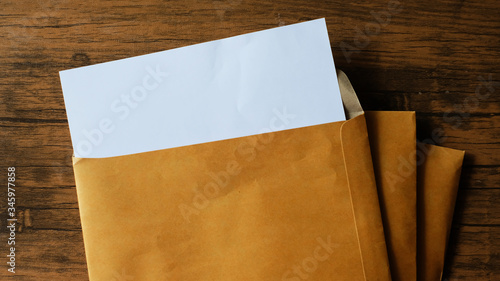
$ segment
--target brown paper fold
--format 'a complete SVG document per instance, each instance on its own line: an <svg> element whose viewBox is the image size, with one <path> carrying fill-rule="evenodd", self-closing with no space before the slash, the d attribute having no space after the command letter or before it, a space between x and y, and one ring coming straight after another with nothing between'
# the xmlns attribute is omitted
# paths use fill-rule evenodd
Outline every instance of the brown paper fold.
<svg viewBox="0 0 500 281"><path fill-rule="evenodd" d="M419 144L420 151L417 151L415 113L399 111L368 111L366 115L366 119L375 174L379 196L381 212L391 268L392 279L404 281L441 281L448 236L451 228L454 207L464 152L430 145ZM339 84L344 93L353 90L343 77L339 74ZM352 112L358 112L360 107L356 100L344 100L344 104L350 107ZM348 116L357 116L349 112ZM418 231L417 228L417 212L418 214ZM418 183L418 199L417 196L417 181Z"/></svg>
<svg viewBox="0 0 500 281"><path fill-rule="evenodd" d="M422 164L418 166L418 256L418 281L441 281L443 273L446 249L451 228L454 210L462 165L464 156L464 151L457 150L430 145L425 145L420 153L426 156Z"/></svg>
<svg viewBox="0 0 500 281"><path fill-rule="evenodd" d="M384 236L364 114L360 112L351 120L234 139L118 157L95 159L74 159L74 169L90 280L114 280L121 276L138 280L294 280L391 280Z"/></svg>
<svg viewBox="0 0 500 281"><path fill-rule="evenodd" d="M368 111L366 116L374 167L387 246L393 281L415 281L417 277L417 264L416 260L417 250L417 209L416 174L417 170L416 163L416 124L414 112L392 111Z"/></svg>
<svg viewBox="0 0 500 281"><path fill-rule="evenodd" d="M373 183L375 183L372 161L371 157L367 157L370 153L370 147L364 119L356 117L349 122L356 122L360 124L351 124L345 123L341 129L343 153L348 181L351 192L352 203L358 235L360 242L360 252L366 256L363 260L364 269L366 276L377 276L383 273L387 275L388 266L382 263L383 266L387 266L381 270L381 262L373 257L380 256L382 252L386 252L386 245L380 212L379 201L374 199L378 197L377 190ZM390 277L379 276L379 280L386 280ZM374 280L368 277L367 280Z"/></svg>

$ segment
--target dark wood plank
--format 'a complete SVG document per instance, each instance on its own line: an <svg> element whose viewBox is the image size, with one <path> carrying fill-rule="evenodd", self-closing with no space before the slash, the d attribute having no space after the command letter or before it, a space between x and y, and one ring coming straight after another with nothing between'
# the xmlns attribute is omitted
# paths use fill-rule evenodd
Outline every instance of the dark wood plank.
<svg viewBox="0 0 500 281"><path fill-rule="evenodd" d="M460 226L455 226L452 231L450 245L446 262L447 268L445 271L443 280L462 280L466 281L471 280L498 280L498 253L500 249L497 241L500 239L500 228L496 227Z"/></svg>
<svg viewBox="0 0 500 281"><path fill-rule="evenodd" d="M20 245L16 250L18 257L16 261L16 274L11 274L1 273L2 280L88 280L83 243L82 234L80 230L73 231L53 230L26 230L25 232L19 233L16 238Z"/></svg>
<svg viewBox="0 0 500 281"><path fill-rule="evenodd" d="M498 266L500 225L499 203L500 173L499 149L500 123L500 103L498 91L500 87L500 29L499 2L494 0L478 1L400 1L401 10L389 10L389 1L314 1L294 0L258 1L224 0L212 1L190 0L62 1L3 0L0 4L0 157L0 172L8 166L18 166L19 206L25 217L29 212L29 219L19 235L20 249L19 273L14 276L0 270L0 280L88 280L87 276L76 194L71 165L72 150L58 74L61 70L169 49L321 17L326 17L336 64L347 73L359 95L365 110L417 110L419 140L429 139L433 130L441 128L447 138L439 144L467 151L455 217L445 277L451 280L497 280L500 273ZM380 30L372 29L373 35L360 35L359 31L378 23L373 14L389 12L391 16L388 24L379 25ZM0 220L5 221L4 201L0 202ZM0 233L0 241L5 241L6 233L3 229ZM346 45L356 48L352 53L346 53ZM5 190L1 189L0 196L5 199ZM7 251L2 242L0 253ZM5 181L3 173L0 180Z"/></svg>
<svg viewBox="0 0 500 281"><path fill-rule="evenodd" d="M496 188L496 189L500 188L500 166L492 167L485 167L469 166L463 168L462 172L461 181L461 186L464 188Z"/></svg>
<svg viewBox="0 0 500 281"><path fill-rule="evenodd" d="M500 226L500 210L496 207L500 202L500 189L497 188L493 189L463 189L459 190L455 211L455 217L454 224L471 225L492 226L490 227Z"/></svg>

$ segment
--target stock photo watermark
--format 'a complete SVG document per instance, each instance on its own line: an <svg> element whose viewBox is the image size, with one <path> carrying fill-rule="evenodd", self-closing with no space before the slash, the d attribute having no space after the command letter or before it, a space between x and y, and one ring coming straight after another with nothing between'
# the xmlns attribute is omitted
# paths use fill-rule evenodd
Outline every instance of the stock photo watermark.
<svg viewBox="0 0 500 281"><path fill-rule="evenodd" d="M220 20L224 19L226 13L235 9L242 3L242 0L215 0L217 1L213 1L213 5Z"/></svg>
<svg viewBox="0 0 500 281"><path fill-rule="evenodd" d="M480 106L481 102L485 102L489 98L496 92L496 87L498 87L500 83L493 81L493 77L490 73L487 78L478 75L477 79L479 82L475 89L474 95L467 97L460 103L454 104L452 109L445 111L442 117L444 122L453 125L450 127L454 130L457 130L463 125L465 120L470 118L471 112L475 110ZM438 127L432 130L430 138L425 139L417 143L417 150L409 155L399 155L398 158L399 164L397 169L397 173L389 172L385 175L393 188L397 184L402 182L408 177L416 171L416 168L424 163L427 157L432 151L424 144L432 144L439 145L445 142L447 138L443 128ZM411 164L415 158L416 160L416 166Z"/></svg>
<svg viewBox="0 0 500 281"><path fill-rule="evenodd" d="M325 240L321 237L316 238L317 244L311 255L305 258L284 273L282 277L282 281L294 281L307 280L319 267L320 263L324 262L329 259L333 252L333 244L331 240L331 236L328 236Z"/></svg>
<svg viewBox="0 0 500 281"><path fill-rule="evenodd" d="M16 177L16 171L15 167L8 167L7 172L7 227L9 235L8 234L7 245L10 246L8 250L9 254L7 256L8 271L15 274L16 266L16 225L17 221L16 214L16 183L15 185Z"/></svg>
<svg viewBox="0 0 500 281"><path fill-rule="evenodd" d="M447 110L443 115L443 120L447 123L453 124L452 128L457 129L462 126L464 119L470 118L470 112L476 110L480 105L480 103L485 101L489 98L495 93L499 83L494 83L492 74L489 74L487 78L485 78L482 76L478 76L477 79L480 83L476 87L474 95L470 96L466 98L460 103L454 105L452 110Z"/></svg>
<svg viewBox="0 0 500 281"><path fill-rule="evenodd" d="M370 13L373 18L371 22L366 23L363 29L362 29L357 26L355 28L356 35L354 36L353 41L348 43L344 41L340 42L340 47L345 58L348 63L352 62L351 61L351 56L355 53L359 53L362 49L367 47L371 42L373 36L377 36L381 32L382 28L386 27L391 21L393 16L400 13L403 9L403 5L400 1L394 0L389 1L386 9L381 11L370 11Z"/></svg>
<svg viewBox="0 0 500 281"><path fill-rule="evenodd" d="M32 1L38 6L36 11L28 16L23 17L19 20L17 24L10 25L6 31L6 33L11 39L9 41L12 47L18 47L22 45L36 37L41 27L46 26L55 25L57 21L56 17L59 15L59 9L57 6L60 1L42 1L36 0L38 1Z"/></svg>
<svg viewBox="0 0 500 281"><path fill-rule="evenodd" d="M85 129L82 130L82 134L85 138L78 141L75 147L75 149L78 155L84 157L91 154L94 148L98 146L104 142L106 135L110 134L116 129L116 120L124 120L147 99L151 92L157 89L160 85L169 75L169 73L162 71L157 64L155 70L148 65L144 70L148 73L142 78L142 83L132 88L129 93L124 93L110 103L110 111L114 113L116 118L104 118L100 119L96 127L89 130Z"/></svg>
<svg viewBox="0 0 500 281"><path fill-rule="evenodd" d="M117 271L115 271L113 272L113 276L111 280L112 281L131 281L135 279L133 275L129 275L125 269L122 269L121 272Z"/></svg>
<svg viewBox="0 0 500 281"><path fill-rule="evenodd" d="M192 215L199 215L201 211L210 205L210 199L216 198L228 185L232 178L240 174L242 170L241 163L235 160L231 160L226 165L226 169L215 173L209 171L208 175L212 180L203 186L202 190L195 189L195 194L190 204L180 204L178 207L182 216L187 222L191 222ZM274 135L269 133L287 129L289 125L296 116L288 112L286 106L281 110L273 109L274 116L270 119L268 127L261 129L258 135L254 136L256 145L252 145L245 141L241 142L237 149L237 154L242 157L247 162L252 162L256 157L258 152L263 150L274 140Z"/></svg>

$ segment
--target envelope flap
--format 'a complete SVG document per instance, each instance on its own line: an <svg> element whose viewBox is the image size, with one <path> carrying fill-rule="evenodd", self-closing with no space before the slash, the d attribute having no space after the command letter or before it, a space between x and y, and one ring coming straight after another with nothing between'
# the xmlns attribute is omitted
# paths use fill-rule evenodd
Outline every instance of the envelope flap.
<svg viewBox="0 0 500 281"><path fill-rule="evenodd" d="M359 244L359 248L361 255L365 277L366 281L377 280L391 280L385 238L383 229L379 204L368 137L366 126L365 116L363 113L346 122L342 126L340 131L341 142L348 183L350 191Z"/></svg>
<svg viewBox="0 0 500 281"><path fill-rule="evenodd" d="M364 274L367 281L376 280L391 280L384 232L382 226L382 221L371 155L366 123L365 115L358 98L346 74L340 70L336 70L341 94L346 114L346 116L349 120L343 123L340 130L340 136L348 184L351 193L351 197L359 244L359 248L363 265ZM385 267L381 267L380 264L385 264Z"/></svg>
<svg viewBox="0 0 500 281"><path fill-rule="evenodd" d="M342 70L337 69L337 74L338 82L342 99L347 119L351 119L360 115L363 114L363 110L358 98L346 74Z"/></svg>

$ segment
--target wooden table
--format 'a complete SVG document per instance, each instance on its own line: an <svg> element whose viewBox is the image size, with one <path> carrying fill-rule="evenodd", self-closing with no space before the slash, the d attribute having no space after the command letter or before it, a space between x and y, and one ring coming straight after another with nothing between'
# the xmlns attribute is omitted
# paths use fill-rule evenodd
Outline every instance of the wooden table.
<svg viewBox="0 0 500 281"><path fill-rule="evenodd" d="M171 1L149 0L137 1L3 0L0 4L0 181L6 183L7 166L15 166L17 177L17 216L22 226L17 235L17 274L7 273L6 188L0 190L1 224L0 247L1 261L0 280L88 280L71 160L72 149L58 73L61 70L174 48L259 30L325 17L327 21L336 64L348 74L366 109L413 110L417 112L419 139L426 139L434 128L443 128L447 137L442 145L467 151L447 262L445 277L451 280L500 280L500 147L499 143L500 129L500 2L496 0L444 1L307 1L300 0L278 1L207 1L195 0Z"/></svg>

